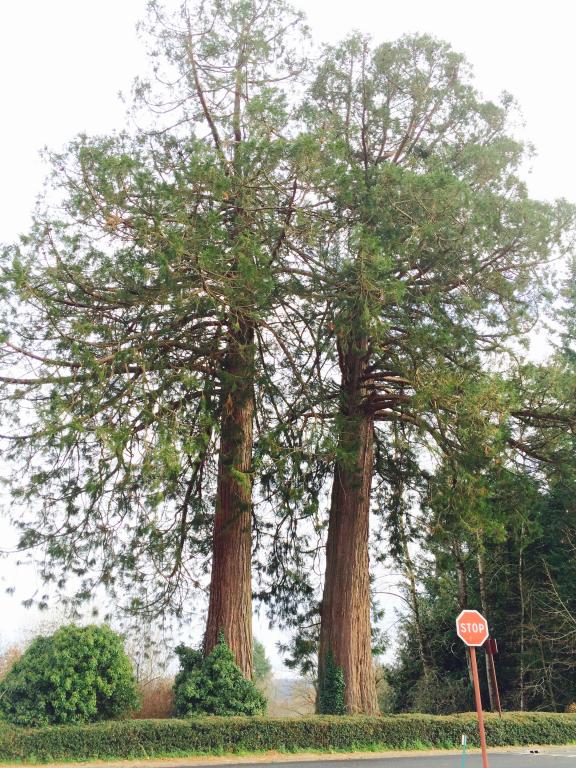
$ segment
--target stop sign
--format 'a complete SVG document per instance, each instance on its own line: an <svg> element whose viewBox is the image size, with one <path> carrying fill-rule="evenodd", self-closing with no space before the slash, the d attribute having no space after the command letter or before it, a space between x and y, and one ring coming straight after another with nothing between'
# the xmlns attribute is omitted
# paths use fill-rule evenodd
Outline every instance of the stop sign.
<svg viewBox="0 0 576 768"><path fill-rule="evenodd" d="M460 638L466 645L475 647L482 646L489 636L488 624L485 618L477 610L464 610L458 616L456 622L457 633Z"/></svg>

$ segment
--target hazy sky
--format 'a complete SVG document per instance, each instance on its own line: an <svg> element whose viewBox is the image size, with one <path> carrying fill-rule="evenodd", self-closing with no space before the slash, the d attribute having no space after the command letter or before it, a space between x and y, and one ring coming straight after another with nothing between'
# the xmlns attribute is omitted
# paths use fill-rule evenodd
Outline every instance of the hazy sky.
<svg viewBox="0 0 576 768"><path fill-rule="evenodd" d="M37 153L45 144L56 150L78 132L97 133L123 127L125 108L117 98L118 90L128 91L132 78L143 70L144 54L133 27L144 12L146 0L0 0L0 78L2 113L0 133L0 243L10 241L27 228L29 215L46 173ZM565 197L576 201L576 153L574 149L575 101L574 97L576 4L566 0L486 0L482 3L463 0L413 0L404 3L385 0L356 0L351 3L332 0L302 0L293 4L305 10L316 40L334 41L355 29L370 33L376 41L390 40L409 32L427 32L448 41L474 65L477 87L488 97L496 97L503 89L510 92L520 101L525 121L524 136L534 143L538 154L529 179L531 195L543 198ZM0 596L0 611L5 621L0 638L13 635L26 620L15 599ZM0 578L14 567L0 560ZM21 596L29 581L23 574L19 578ZM390 610L385 625L395 620Z"/></svg>

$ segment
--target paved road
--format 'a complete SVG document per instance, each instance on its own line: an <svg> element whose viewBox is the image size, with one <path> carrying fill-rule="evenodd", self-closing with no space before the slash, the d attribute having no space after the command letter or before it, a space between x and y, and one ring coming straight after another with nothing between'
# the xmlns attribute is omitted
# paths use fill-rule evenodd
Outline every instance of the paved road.
<svg viewBox="0 0 576 768"><path fill-rule="evenodd" d="M375 758L329 760L273 763L260 762L252 764L248 763L227 763L226 768L236 765L240 768L398 768L461 768L461 755L433 755ZM489 755L489 768L576 768L576 748L547 748L535 754L523 749L513 753ZM465 768L482 768L481 755L475 754L466 756ZM178 768L186 768L186 766L179 764Z"/></svg>
<svg viewBox="0 0 576 768"><path fill-rule="evenodd" d="M489 756L489 768L576 768L576 748L569 752L552 752L531 754L526 751L513 754L498 754ZM461 768L461 756L451 755L435 755L437 756L399 757L374 760L346 761L346 768L410 768ZM466 756L465 768L482 768L481 756L475 754ZM319 768L343 768L341 763L319 763L313 764ZM311 768L309 764L299 764L299 768Z"/></svg>

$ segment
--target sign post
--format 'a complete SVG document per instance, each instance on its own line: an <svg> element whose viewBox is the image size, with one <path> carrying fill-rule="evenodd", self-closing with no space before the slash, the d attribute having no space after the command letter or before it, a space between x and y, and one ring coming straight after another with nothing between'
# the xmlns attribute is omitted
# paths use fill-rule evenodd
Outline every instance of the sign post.
<svg viewBox="0 0 576 768"><path fill-rule="evenodd" d="M485 734L483 713L476 655L476 647L482 646L486 641L489 635L487 620L476 610L464 610L458 616L456 622L457 633L460 638L469 648L470 657L473 679L475 699L479 729L483 768L488 768L488 763Z"/></svg>
<svg viewBox="0 0 576 768"><path fill-rule="evenodd" d="M500 719L502 716L502 710L495 666L494 655L498 653L498 648L496 640L492 637L488 637L485 647L486 652L488 656L489 670L492 683L492 689L493 689L496 701L496 706L498 710Z"/></svg>

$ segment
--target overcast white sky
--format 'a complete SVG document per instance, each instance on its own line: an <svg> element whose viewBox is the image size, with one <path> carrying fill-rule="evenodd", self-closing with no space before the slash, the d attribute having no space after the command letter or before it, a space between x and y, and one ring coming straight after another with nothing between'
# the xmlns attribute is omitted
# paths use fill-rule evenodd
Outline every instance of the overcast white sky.
<svg viewBox="0 0 576 768"><path fill-rule="evenodd" d="M0 0L0 81L2 112L0 127L0 243L9 242L26 229L45 171L37 153L45 144L56 150L78 132L101 133L123 126L125 109L116 96L120 90L127 92L133 77L143 70L144 54L133 27L144 14L146 0ZM574 129L576 110L574 94L576 4L566 0L487 0L475 3L465 0L412 0L403 3L386 0L356 0L352 3L335 0L297 0L293 4L305 10L316 40L335 41L355 28L371 34L376 41L390 40L409 32L426 32L447 40L473 64L478 88L488 97L496 97L503 89L510 92L519 100L526 123L525 134L535 145L538 153L529 180L531 195L542 198L564 197L576 201L576 159ZM0 596L0 613L3 617L0 641L12 637L30 620L18 606L18 599ZM13 580L13 564L0 560L0 576ZM31 581L23 574L18 576L20 599ZM390 610L385 625L395 619Z"/></svg>

